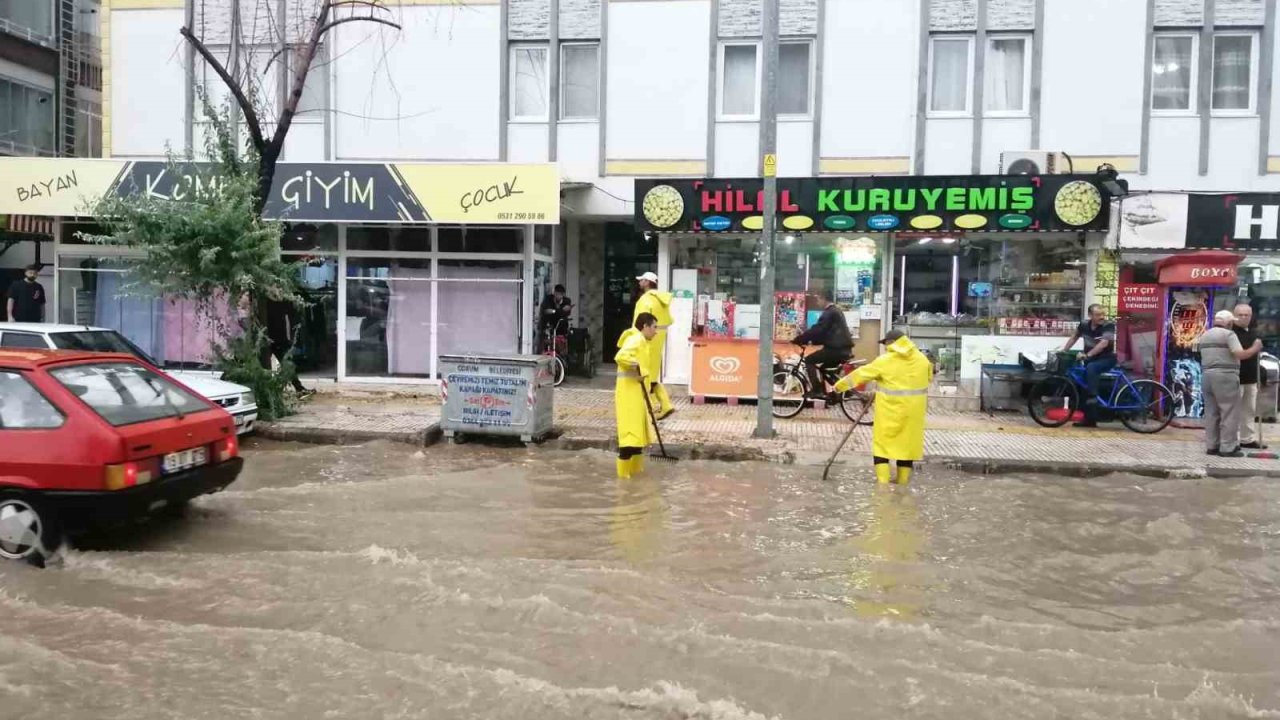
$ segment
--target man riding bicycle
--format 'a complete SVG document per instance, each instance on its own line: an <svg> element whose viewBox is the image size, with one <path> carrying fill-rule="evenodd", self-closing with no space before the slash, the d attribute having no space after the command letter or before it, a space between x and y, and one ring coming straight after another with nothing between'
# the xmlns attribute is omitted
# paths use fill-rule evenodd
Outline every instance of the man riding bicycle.
<svg viewBox="0 0 1280 720"><path fill-rule="evenodd" d="M804 360L810 384L809 398L826 400L827 393L822 371L823 367L838 367L852 356L853 340L843 313L832 301L828 293L822 290L812 293L824 307L819 321L792 340L797 345L821 345L820 349L806 356Z"/></svg>

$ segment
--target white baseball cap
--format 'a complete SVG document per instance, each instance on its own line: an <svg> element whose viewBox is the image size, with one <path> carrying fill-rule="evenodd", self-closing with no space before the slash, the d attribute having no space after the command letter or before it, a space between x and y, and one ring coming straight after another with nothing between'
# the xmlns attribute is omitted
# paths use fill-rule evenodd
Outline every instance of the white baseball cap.
<svg viewBox="0 0 1280 720"><path fill-rule="evenodd" d="M641 280L648 281L657 284L658 282L658 276L653 272L647 272L635 278L639 281Z"/></svg>

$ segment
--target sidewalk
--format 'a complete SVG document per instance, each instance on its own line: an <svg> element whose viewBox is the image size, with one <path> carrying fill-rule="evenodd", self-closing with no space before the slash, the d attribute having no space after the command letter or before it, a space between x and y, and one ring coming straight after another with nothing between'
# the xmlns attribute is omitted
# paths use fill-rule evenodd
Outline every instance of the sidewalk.
<svg viewBox="0 0 1280 720"><path fill-rule="evenodd" d="M1122 471L1161 476L1170 475L1253 476L1280 473L1280 460L1206 457L1199 431L1171 427L1156 435L1133 434L1117 422L1099 429L1041 428L1022 413L988 413L939 411L930 413L926 435L926 462L977 472L1046 472L1063 475L1089 475ZM776 439L753 439L756 411L755 405L692 404L687 397L674 397L677 412L660 425L667 448L680 457L812 464L824 462L851 424L836 407L817 412L810 408L791 420L775 420ZM352 389L338 386L303 405L299 414L275 423L259 424L260 435L274 439L341 444L383 439L427 445L439 439L439 399L432 397L399 397L364 388ZM555 393L557 438L545 444L562 448L611 448L614 436L612 391L602 389L561 387ZM865 463L870 451L871 427L858 427L838 462Z"/></svg>

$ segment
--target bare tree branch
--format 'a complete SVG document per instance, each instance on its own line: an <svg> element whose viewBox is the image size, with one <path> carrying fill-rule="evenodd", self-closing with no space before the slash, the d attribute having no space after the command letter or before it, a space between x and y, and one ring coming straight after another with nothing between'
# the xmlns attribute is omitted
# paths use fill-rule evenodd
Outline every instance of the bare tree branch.
<svg viewBox="0 0 1280 720"><path fill-rule="evenodd" d="M223 65L212 53L201 40L196 37L188 27L182 27L179 33L189 41L200 56L212 67L234 97L245 119L248 131L255 148L261 153L266 144L256 110L240 86Z"/></svg>
<svg viewBox="0 0 1280 720"><path fill-rule="evenodd" d="M389 26L399 30L403 28L399 24L385 19L371 16L352 16L332 21L324 26L321 30L320 34L322 35L326 33L335 26L349 22L369 22L381 24Z"/></svg>

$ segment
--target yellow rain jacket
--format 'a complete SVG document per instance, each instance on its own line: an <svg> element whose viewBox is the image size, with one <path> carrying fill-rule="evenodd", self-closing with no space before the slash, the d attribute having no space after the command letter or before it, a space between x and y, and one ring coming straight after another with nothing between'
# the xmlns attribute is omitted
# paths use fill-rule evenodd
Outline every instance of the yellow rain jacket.
<svg viewBox="0 0 1280 720"><path fill-rule="evenodd" d="M924 434L927 406L927 391L932 378L932 364L907 336L903 336L886 347L887 351L875 360L838 381L835 387L839 393L872 382L877 383L874 408L873 455L894 460L919 460L923 458Z"/></svg>
<svg viewBox="0 0 1280 720"><path fill-rule="evenodd" d="M660 382L665 347L666 331L673 321L670 309L670 304L673 297L673 293L649 289L637 300L633 316L633 323L640 314L646 312L654 315L657 321L658 331L649 344L651 376L650 382ZM671 402L665 389L660 384L655 390L656 399L655 412L663 413L671 408Z"/></svg>
<svg viewBox="0 0 1280 720"><path fill-rule="evenodd" d="M650 348L651 342L638 330L629 327L620 337L617 344L619 349L615 356L617 367L617 377L615 385L615 409L619 447L646 447L653 437L644 395L646 388L642 381L649 382L653 376Z"/></svg>

